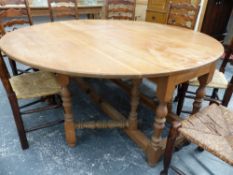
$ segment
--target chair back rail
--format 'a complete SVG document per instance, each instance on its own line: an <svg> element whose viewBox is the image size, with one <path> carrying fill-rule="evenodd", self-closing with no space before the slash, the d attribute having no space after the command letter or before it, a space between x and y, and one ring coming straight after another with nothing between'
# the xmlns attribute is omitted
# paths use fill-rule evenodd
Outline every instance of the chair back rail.
<svg viewBox="0 0 233 175"><path fill-rule="evenodd" d="M51 22L54 22L55 18L68 17L68 16L73 17L76 19L80 18L79 17L78 10L78 1L76 0L48 0L48 4L50 15Z"/></svg>
<svg viewBox="0 0 233 175"><path fill-rule="evenodd" d="M10 7L0 11L0 38L8 32L10 32L16 29L17 29L18 25L25 25L23 24L33 25L30 9L29 5L28 0L2 0L1 2L0 0L0 5L8 7L6 6L11 5L20 5L20 7L19 8L13 7L15 8ZM9 59L10 67L11 65L13 75L17 75L19 74L19 70L17 69L16 62L13 60Z"/></svg>
<svg viewBox="0 0 233 175"><path fill-rule="evenodd" d="M12 5L20 5L24 4L24 0L0 0L0 4L1 6Z"/></svg>
<svg viewBox="0 0 233 175"><path fill-rule="evenodd" d="M135 18L135 13L136 1L134 0L106 0L106 19L119 19L130 20L134 20Z"/></svg>
<svg viewBox="0 0 233 175"><path fill-rule="evenodd" d="M169 5L169 7L167 19L167 24L172 25L183 27L190 29L194 29L199 11L199 6L191 5L193 4L183 3L172 3L172 1Z"/></svg>
<svg viewBox="0 0 233 175"><path fill-rule="evenodd" d="M9 8L5 10L1 10L0 15L0 24L2 27L4 33L5 35L6 29L5 31L6 27L11 27L17 25L21 25L26 24L33 25L30 9L29 5L28 0L21 0L15 1L11 0L13 1L5 1L0 3L0 4L7 5L11 4L18 5L22 5L26 8Z"/></svg>

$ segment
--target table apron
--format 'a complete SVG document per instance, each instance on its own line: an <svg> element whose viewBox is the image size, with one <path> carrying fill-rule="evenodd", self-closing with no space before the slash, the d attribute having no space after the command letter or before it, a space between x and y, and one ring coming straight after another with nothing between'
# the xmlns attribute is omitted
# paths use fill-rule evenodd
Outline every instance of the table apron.
<svg viewBox="0 0 233 175"><path fill-rule="evenodd" d="M168 81L174 85L172 86L175 86L182 83L186 82L196 77L198 77L202 76L206 74L209 74L212 70L212 69L216 67L216 62L212 62L214 63L208 64L199 68L194 69L183 72L170 75L163 77L153 78L149 78L149 80L154 81L152 82L158 83L160 78L170 77L168 78L172 80Z"/></svg>

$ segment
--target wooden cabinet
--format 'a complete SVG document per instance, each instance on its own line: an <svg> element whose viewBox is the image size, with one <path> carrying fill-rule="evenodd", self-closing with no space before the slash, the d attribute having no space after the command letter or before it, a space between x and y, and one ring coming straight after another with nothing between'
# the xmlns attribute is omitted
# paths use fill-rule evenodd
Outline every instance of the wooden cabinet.
<svg viewBox="0 0 233 175"><path fill-rule="evenodd" d="M159 10L164 10L166 8L167 0L149 0L148 3L148 8L152 10L156 10L154 11Z"/></svg>
<svg viewBox="0 0 233 175"><path fill-rule="evenodd" d="M207 6L201 31L202 32L214 37L215 38L219 40L223 40L224 36L226 32L226 28L228 23L229 17L230 17L233 6L233 1L231 0L209 0Z"/></svg>
<svg viewBox="0 0 233 175"><path fill-rule="evenodd" d="M150 22L165 23L167 16L168 15L164 12L162 12L156 11L158 12L152 11L147 11L146 20L146 21Z"/></svg>
<svg viewBox="0 0 233 175"><path fill-rule="evenodd" d="M183 3L189 3L198 4L200 0L149 0L148 2L146 18L146 21L153 22L162 23L166 23L169 2L173 2L178 3L178 2Z"/></svg>
<svg viewBox="0 0 233 175"><path fill-rule="evenodd" d="M164 23L166 22L167 14L167 1L170 1L168 0L149 0L148 2L146 18L146 21L153 22Z"/></svg>

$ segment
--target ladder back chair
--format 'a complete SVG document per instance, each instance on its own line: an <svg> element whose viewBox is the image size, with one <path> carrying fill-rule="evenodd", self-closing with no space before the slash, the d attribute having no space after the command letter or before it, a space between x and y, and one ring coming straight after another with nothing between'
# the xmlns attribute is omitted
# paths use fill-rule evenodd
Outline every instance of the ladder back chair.
<svg viewBox="0 0 233 175"><path fill-rule="evenodd" d="M233 166L233 127L232 129L233 123L233 112L229 110L225 107L218 104L212 104L199 112L191 116L187 119L180 122L174 122L172 127L170 130L166 146L164 158L164 168L160 175L167 175L170 165L174 148L175 146L176 138L180 135L187 139L191 142L197 145L201 148L211 153L232 166ZM184 175L182 171L171 165L171 169L177 173Z"/></svg>
<svg viewBox="0 0 233 175"><path fill-rule="evenodd" d="M134 0L106 0L106 19L110 19L127 20L135 20L135 15L136 1Z"/></svg>
<svg viewBox="0 0 233 175"><path fill-rule="evenodd" d="M25 25L33 25L31 14L28 1L26 0L19 0L13 1L8 0L10 1L1 1L0 4L7 8L5 10L1 10L0 15L0 30L1 36L5 35L8 32L10 32L16 29L21 26L21 27ZM16 62L13 60L12 61L9 57L9 60L13 75L16 75L30 71L33 68L28 68L25 70L24 70L17 68ZM10 7L13 5L15 6L19 6L18 8L14 7L15 8ZM9 5L9 9L8 7Z"/></svg>
<svg viewBox="0 0 233 175"><path fill-rule="evenodd" d="M233 54L233 37L230 44L231 45L226 46L224 57L221 65L219 70L217 69L215 70L212 81L208 84L205 87L213 89L211 97L206 95L207 96L203 99L211 102L209 103L211 103L216 100L221 102L223 106L228 106L228 104L231 98L233 91L233 73L229 83L224 73L226 67L229 63L233 64L233 60L231 58ZM189 113L189 111L182 111L185 98L189 98L194 99L193 93L194 95L195 93L191 91L188 91L188 87L191 86L198 87L199 85L197 78L195 78L181 85L180 89L178 89L178 100L177 111L177 115L179 115L182 113L180 112ZM219 89L223 89L225 90L223 98L221 100L218 94ZM231 69L233 69L233 66L231 66Z"/></svg>
<svg viewBox="0 0 233 175"><path fill-rule="evenodd" d="M80 18L79 17L78 10L78 1L76 0L48 0L48 4L50 15L51 22L54 22L55 18L74 17L76 19Z"/></svg>
<svg viewBox="0 0 233 175"><path fill-rule="evenodd" d="M170 3L169 5L167 21L167 24L170 25L178 26L183 27L190 29L194 29L195 27L196 22L199 11L199 6L196 6L192 4L186 3Z"/></svg>
<svg viewBox="0 0 233 175"><path fill-rule="evenodd" d="M5 62L0 51L0 77L4 88L7 94L8 99L10 103L18 134L22 149L26 149L29 147L26 135L27 131L28 132L47 127L63 122L63 120L52 121L48 123L37 126L31 128L25 129L24 124L22 117L24 115L42 111L47 110L51 110L56 108L61 107L61 103L57 104L49 105L44 106L39 108L37 107L33 109L26 108L33 105L41 101L42 100L31 102L22 106L19 106L18 100L23 99L39 98L57 94L59 94L61 90L59 83L58 83L54 74L48 72L40 71L14 76L11 77L7 69Z"/></svg>

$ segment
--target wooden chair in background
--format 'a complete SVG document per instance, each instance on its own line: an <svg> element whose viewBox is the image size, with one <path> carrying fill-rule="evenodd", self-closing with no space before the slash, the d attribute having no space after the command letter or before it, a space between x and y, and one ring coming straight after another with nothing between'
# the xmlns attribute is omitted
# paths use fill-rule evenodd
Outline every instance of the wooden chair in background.
<svg viewBox="0 0 233 175"><path fill-rule="evenodd" d="M181 135L193 143L216 156L232 166L233 166L233 127L232 129L233 121L233 112L224 107L220 105L212 104L201 111L191 116L187 119L182 121L181 123L175 122L170 130L166 146L164 158L164 168L160 175L167 175L170 165L172 157L174 147L175 147L176 138ZM177 173L184 175L182 171L171 165L171 169Z"/></svg>
<svg viewBox="0 0 233 175"><path fill-rule="evenodd" d="M228 82L224 74L226 66L229 63L233 64L233 60L229 58L232 56L233 52L233 37L232 40L230 44L225 50L224 58L219 70L217 69L215 70L212 81L205 87L214 89L211 96L207 96L203 99L210 101L210 104L211 102L216 100L221 101L222 105L224 106L228 106L228 104L231 98L233 91L233 74L230 81ZM193 79L188 82L185 83L179 88L178 93L178 95L177 115L181 115L181 112L188 113L190 112L188 111L184 111L182 110L185 98L189 98L194 99L194 95L195 93L191 91L187 91L189 86L199 87L199 84L197 79ZM218 93L219 89L224 89L225 91L224 95L222 99L220 99Z"/></svg>
<svg viewBox="0 0 233 175"><path fill-rule="evenodd" d="M48 4L50 15L51 22L54 22L55 18L73 17L76 19L80 18L79 17L78 10L78 4L77 0L48 0Z"/></svg>
<svg viewBox="0 0 233 175"><path fill-rule="evenodd" d="M121 20L119 19L126 20L135 20L135 15L136 1L134 0L106 0L106 7L105 5L106 11L106 19L116 19Z"/></svg>
<svg viewBox="0 0 233 175"><path fill-rule="evenodd" d="M27 107L34 105L41 101L41 100L34 101L19 107L18 100L23 99L39 98L48 96L58 94L60 93L61 89L60 85L58 83L54 74L42 71L33 72L15 76L10 77L10 75L5 64L5 63L2 55L0 51L0 77L3 85L7 94L8 99L10 103L14 118L18 133L22 149L26 149L29 147L26 135L27 131L28 132L47 127L52 126L59 123L61 123L65 120L58 120L54 121L38 126L26 129L25 129L22 117L24 115L42 111L47 110L55 109L56 108L61 107L61 103L59 104L48 105L41 107L37 107L33 109L27 109Z"/></svg>
<svg viewBox="0 0 233 175"><path fill-rule="evenodd" d="M0 13L0 30L1 36L2 36L8 32L10 32L24 25L33 25L33 24L30 11L29 4L27 0L21 0L15 1L11 0L13 1L1 1L1 5L3 6L12 5L18 5L21 7L17 8L12 8L12 7L5 10L1 10ZM12 61L9 57L9 60L13 75L18 75L29 71L33 68L28 68L25 70L24 70L17 68L16 62L13 60Z"/></svg>
<svg viewBox="0 0 233 175"><path fill-rule="evenodd" d="M169 6L167 21L167 24L177 26L184 27L190 29L194 29L195 27L196 22L199 11L199 6L191 5L193 4L183 3L170 3Z"/></svg>

